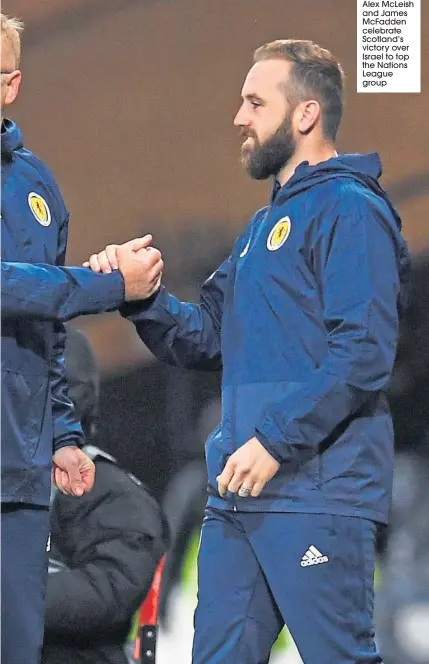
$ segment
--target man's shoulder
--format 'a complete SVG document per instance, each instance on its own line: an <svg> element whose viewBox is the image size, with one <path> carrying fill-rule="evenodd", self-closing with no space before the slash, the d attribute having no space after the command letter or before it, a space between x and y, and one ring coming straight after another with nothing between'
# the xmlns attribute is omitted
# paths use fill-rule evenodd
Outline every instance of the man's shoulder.
<svg viewBox="0 0 429 664"><path fill-rule="evenodd" d="M29 183L34 183L34 185L42 185L53 197L59 205L64 206L64 204L60 190L52 171L48 165L28 148L22 147L14 151L15 158L14 163L16 171L15 174L15 179L19 182L20 179Z"/></svg>
<svg viewBox="0 0 429 664"><path fill-rule="evenodd" d="M268 205L258 209L253 215L248 223L245 227L242 232L239 236L238 239L246 238L246 240L251 236L254 230L266 216L270 210L270 206Z"/></svg>
<svg viewBox="0 0 429 664"><path fill-rule="evenodd" d="M131 472L120 464L115 457L95 446L84 446L83 451L89 455L95 463L96 469L96 475L100 489L113 492L118 491L135 492L138 496L142 497L155 504L157 503L144 483ZM93 450L88 454L89 447Z"/></svg>
<svg viewBox="0 0 429 664"><path fill-rule="evenodd" d="M344 214L348 216L354 214L361 214L371 208L378 207L382 199L378 193L357 179L342 174L318 183L314 187L309 190L310 195L307 199L307 208L310 213L324 215L331 213L340 216Z"/></svg>
<svg viewBox="0 0 429 664"><path fill-rule="evenodd" d="M116 522L116 514L121 524L125 525L139 521L144 530L154 537L160 537L165 527L162 509L160 505L150 492L147 486L129 471L119 464L99 456L94 461L96 468L96 480L93 491L88 494L88 499L96 507L98 512L107 510L111 516L112 523Z"/></svg>
<svg viewBox="0 0 429 664"><path fill-rule="evenodd" d="M268 205L267 205L260 208L256 211L251 219L250 224L251 225L258 222L259 221L266 215L269 210L270 209Z"/></svg>
<svg viewBox="0 0 429 664"><path fill-rule="evenodd" d="M24 170L26 170L29 177L33 176L36 179L41 179L49 186L53 186L58 187L52 171L46 163L29 149L24 147L22 147L14 151L16 159L17 166Z"/></svg>
<svg viewBox="0 0 429 664"><path fill-rule="evenodd" d="M357 199L361 196L363 191L370 191L363 182L345 174L339 174L337 175L323 180L310 189L310 193L313 192L317 195L328 196L333 200L341 200L345 198L350 201Z"/></svg>

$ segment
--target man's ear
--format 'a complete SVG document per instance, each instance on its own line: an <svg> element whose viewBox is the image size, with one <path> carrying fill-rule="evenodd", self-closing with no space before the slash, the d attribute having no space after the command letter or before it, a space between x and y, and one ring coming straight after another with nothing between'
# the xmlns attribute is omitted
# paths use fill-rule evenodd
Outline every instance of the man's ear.
<svg viewBox="0 0 429 664"><path fill-rule="evenodd" d="M302 134L308 134L314 127L319 120L321 115L321 110L319 102L315 100L308 100L299 104L296 109L296 124L298 131Z"/></svg>
<svg viewBox="0 0 429 664"><path fill-rule="evenodd" d="M5 96L4 101L5 106L12 104L16 99L18 95L22 77L21 71L17 70L8 75L9 79L7 82L7 87Z"/></svg>

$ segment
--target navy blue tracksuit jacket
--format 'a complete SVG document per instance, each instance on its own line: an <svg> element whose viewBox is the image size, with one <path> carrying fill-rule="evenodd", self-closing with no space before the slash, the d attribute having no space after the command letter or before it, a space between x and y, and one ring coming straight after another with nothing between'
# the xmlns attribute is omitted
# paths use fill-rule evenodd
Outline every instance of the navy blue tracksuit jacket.
<svg viewBox="0 0 429 664"><path fill-rule="evenodd" d="M125 306L122 313L135 323L139 335L159 359L185 368L222 369L223 420L205 444L209 478L209 506L231 510L324 513L367 518L379 522L387 522L393 469L393 429L385 393L395 357L402 286L408 275L409 257L398 216L378 182L382 167L377 154L363 155L342 155L312 167L302 162L286 185L274 188L270 205L257 213L235 244L231 255L203 285L200 305L180 302L164 289L144 305ZM254 435L282 466L257 499L218 496L216 479L230 455Z"/></svg>
<svg viewBox="0 0 429 664"><path fill-rule="evenodd" d="M119 306L123 302L124 290L121 274L97 275L84 268L63 268L67 240L68 214L53 176L43 163L22 146L21 132L13 122L4 120L1 137L2 159L2 339L1 347L2 371L2 502L17 502L49 506L51 460L53 452L65 445L81 445L83 436L66 391L63 355L65 335L63 321L83 313L94 313Z"/></svg>

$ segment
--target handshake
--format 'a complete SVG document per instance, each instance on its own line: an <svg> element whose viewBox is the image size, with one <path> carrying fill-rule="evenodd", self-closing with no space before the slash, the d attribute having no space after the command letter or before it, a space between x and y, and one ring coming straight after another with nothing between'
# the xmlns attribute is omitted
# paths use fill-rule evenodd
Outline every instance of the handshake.
<svg viewBox="0 0 429 664"><path fill-rule="evenodd" d="M93 254L82 266L91 268L95 272L108 274L115 270L119 270L124 280L125 286L125 301L142 300L147 299L157 292L161 285L162 273L164 265L160 251L151 246L152 237L149 233L143 237L132 240L120 245L108 245L104 250L97 254Z"/></svg>

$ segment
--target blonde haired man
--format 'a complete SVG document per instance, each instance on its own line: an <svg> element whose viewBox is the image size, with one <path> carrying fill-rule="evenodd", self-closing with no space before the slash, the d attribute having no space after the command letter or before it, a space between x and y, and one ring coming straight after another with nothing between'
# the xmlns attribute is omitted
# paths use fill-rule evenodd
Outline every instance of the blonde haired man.
<svg viewBox="0 0 429 664"><path fill-rule="evenodd" d="M91 489L94 481L94 464L80 449L84 441L82 429L68 395L64 369L65 330L62 321L83 313L93 313L118 307L127 298L148 296L156 288L162 266L159 251L145 252L143 262L133 256L133 248L150 244L150 236L128 246L129 271L101 277L84 268L63 268L67 241L68 213L57 185L49 169L33 154L23 147L21 133L16 124L3 116L3 110L16 100L21 82L20 61L22 21L1 14L1 97L2 237L2 401L1 554L2 625L1 660L6 664L35 664L39 663L43 634L44 599L47 569L46 547L49 530L49 508L51 473L58 488L64 493L79 496Z"/></svg>
<svg viewBox="0 0 429 664"><path fill-rule="evenodd" d="M1 13L1 75L7 77L5 87L2 78L2 107L13 102L17 96L21 79L21 73L19 69L21 53L21 45L20 34L23 29L23 22L16 18L11 18Z"/></svg>

